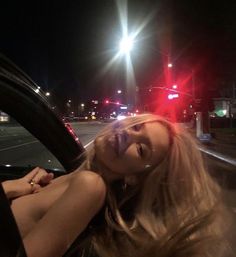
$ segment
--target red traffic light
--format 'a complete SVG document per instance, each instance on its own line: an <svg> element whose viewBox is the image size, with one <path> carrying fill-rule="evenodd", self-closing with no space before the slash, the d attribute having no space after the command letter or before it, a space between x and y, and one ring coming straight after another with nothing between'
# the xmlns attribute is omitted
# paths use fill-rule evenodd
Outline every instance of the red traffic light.
<svg viewBox="0 0 236 257"><path fill-rule="evenodd" d="M105 102L105 104L109 104L110 101L106 99Z"/></svg>

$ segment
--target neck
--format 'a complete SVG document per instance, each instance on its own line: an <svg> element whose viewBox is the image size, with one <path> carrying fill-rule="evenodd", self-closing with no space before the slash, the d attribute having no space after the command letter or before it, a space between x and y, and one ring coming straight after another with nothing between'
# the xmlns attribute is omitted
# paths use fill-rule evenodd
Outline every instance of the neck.
<svg viewBox="0 0 236 257"><path fill-rule="evenodd" d="M95 164L96 168L95 166L96 171L94 171L103 177L105 181L107 181L109 183L113 182L117 180L120 180L125 177L122 174L118 173L116 173L112 171L103 163L97 162L97 159L96 161L95 159L96 165ZM94 158L96 159L96 157Z"/></svg>

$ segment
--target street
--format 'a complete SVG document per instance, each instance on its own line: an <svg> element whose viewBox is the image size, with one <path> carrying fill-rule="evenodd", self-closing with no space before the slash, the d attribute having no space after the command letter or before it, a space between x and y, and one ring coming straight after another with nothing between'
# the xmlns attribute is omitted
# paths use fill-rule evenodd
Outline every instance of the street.
<svg viewBox="0 0 236 257"><path fill-rule="evenodd" d="M25 166L25 167L32 166L39 166L50 169L64 169L61 165L49 151L34 137L27 131L23 127L17 126L6 126L0 125L0 165ZM91 124L83 123L71 123L72 126L82 143L86 147L92 141L95 135L106 124L96 123Z"/></svg>

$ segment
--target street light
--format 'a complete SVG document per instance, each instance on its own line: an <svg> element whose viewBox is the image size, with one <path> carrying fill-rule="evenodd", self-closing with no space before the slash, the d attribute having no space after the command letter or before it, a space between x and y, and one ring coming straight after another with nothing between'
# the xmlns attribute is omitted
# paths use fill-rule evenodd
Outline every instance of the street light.
<svg viewBox="0 0 236 257"><path fill-rule="evenodd" d="M132 36L124 36L121 40L119 45L120 53L121 54L129 55L131 50L132 50L134 41Z"/></svg>
<svg viewBox="0 0 236 257"><path fill-rule="evenodd" d="M115 1L117 5L118 14L120 23L121 39L117 42L116 47L117 50L114 55L107 63L102 69L99 75L103 75L118 61L120 61L121 56L125 61L126 63L124 72L126 81L126 95L129 106L137 105L137 92L135 89L137 88L135 76L134 69L131 57L131 52L134 48L137 41L137 38L150 21L152 20L153 16L152 14L146 16L144 20L136 27L132 26L133 27L132 31L129 31L128 20L128 1Z"/></svg>
<svg viewBox="0 0 236 257"><path fill-rule="evenodd" d="M135 38L138 34L128 34L128 28L127 28L123 30L123 36L119 44L119 49L118 56L123 57L124 57L126 63L126 67L125 71L126 75L126 85L127 97L127 101L130 105L131 106L136 105L137 100L137 96L135 90L136 86L136 82L133 65L131 56L131 52L133 48Z"/></svg>

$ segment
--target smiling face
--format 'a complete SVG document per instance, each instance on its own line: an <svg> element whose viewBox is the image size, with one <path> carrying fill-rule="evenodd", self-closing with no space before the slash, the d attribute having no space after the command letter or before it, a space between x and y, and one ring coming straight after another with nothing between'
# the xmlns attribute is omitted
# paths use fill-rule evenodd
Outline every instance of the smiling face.
<svg viewBox="0 0 236 257"><path fill-rule="evenodd" d="M108 134L97 137L95 141L95 151L97 160L101 162L114 176L114 178L120 178L126 175L131 175L139 173L143 171L147 168L153 167L160 163L167 153L169 146L169 133L167 128L160 122L148 122L146 123L138 124L126 129L118 130L115 129Z"/></svg>

